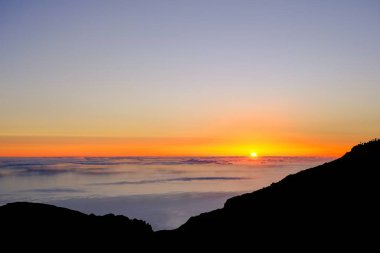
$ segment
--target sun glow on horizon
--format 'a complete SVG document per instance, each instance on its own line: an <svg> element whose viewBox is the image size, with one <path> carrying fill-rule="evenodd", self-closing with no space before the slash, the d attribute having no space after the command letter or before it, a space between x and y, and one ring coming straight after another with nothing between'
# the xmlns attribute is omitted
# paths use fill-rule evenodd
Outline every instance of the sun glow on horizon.
<svg viewBox="0 0 380 253"><path fill-rule="evenodd" d="M348 150L352 143L345 143L327 144L324 142L309 141L301 142L289 141L285 140L281 142L265 141L256 141L254 152L251 148L251 141L237 140L222 140L202 138L138 138L84 137L54 137L0 136L0 156L7 157L15 157L68 156L246 156L254 158L261 156L330 156L338 157Z"/></svg>

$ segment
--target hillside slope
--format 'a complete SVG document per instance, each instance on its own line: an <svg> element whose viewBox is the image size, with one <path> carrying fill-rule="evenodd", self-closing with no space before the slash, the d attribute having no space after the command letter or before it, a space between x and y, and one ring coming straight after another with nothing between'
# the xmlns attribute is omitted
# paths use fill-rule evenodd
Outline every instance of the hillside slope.
<svg viewBox="0 0 380 253"><path fill-rule="evenodd" d="M329 245L347 248L360 245L366 246L377 243L374 232L378 229L378 222L379 210L377 206L379 201L378 172L380 168L380 141L375 140L368 143L356 146L349 152L342 157L332 162L291 175L280 181L260 190L229 199L221 209L190 218L184 225L173 231L163 231L158 233L158 239L168 246L176 244L198 246L213 246L217 245L221 247L234 245L262 247L275 249L287 246L294 247L299 247L300 243L322 247Z"/></svg>

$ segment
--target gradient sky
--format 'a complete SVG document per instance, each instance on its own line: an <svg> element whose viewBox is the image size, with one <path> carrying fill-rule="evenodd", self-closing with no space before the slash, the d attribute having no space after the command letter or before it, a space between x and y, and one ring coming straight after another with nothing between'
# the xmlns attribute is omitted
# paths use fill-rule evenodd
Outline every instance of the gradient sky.
<svg viewBox="0 0 380 253"><path fill-rule="evenodd" d="M363 0L351 1L238 1L81 1L15 1L0 1L0 156L150 155L246 155L253 151L263 155L340 155L356 143L380 136L380 2Z"/></svg>

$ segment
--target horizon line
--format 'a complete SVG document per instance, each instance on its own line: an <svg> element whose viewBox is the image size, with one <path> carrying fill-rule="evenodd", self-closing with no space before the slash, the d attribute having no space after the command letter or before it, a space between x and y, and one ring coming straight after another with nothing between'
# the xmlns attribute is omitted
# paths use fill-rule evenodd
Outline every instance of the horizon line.
<svg viewBox="0 0 380 253"><path fill-rule="evenodd" d="M186 158L197 157L212 158L216 157L217 158L243 158L258 159L264 157L268 158L269 157L313 157L330 158L334 158L341 157L338 155L259 155L256 157L252 157L248 155L110 155L106 156L84 155L62 156L1 156L0 154L0 158L79 158L83 157L96 158L132 158L136 157L157 158L165 157L172 158L182 158L180 157Z"/></svg>

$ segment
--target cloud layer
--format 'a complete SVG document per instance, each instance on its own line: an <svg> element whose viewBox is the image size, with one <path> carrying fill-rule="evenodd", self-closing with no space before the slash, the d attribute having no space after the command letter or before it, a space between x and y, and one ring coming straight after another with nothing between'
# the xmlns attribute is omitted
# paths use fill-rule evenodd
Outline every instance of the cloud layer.
<svg viewBox="0 0 380 253"><path fill-rule="evenodd" d="M162 158L152 157L85 157L81 158L10 158L0 158L0 176L4 177L9 175L14 176L19 176L42 175L48 176L66 173L71 173L91 175L105 175L125 173L130 173L131 171L116 169L115 168L125 167L134 165L139 166L159 166L204 165L224 165L233 164L228 159L198 158L176 158L166 157Z"/></svg>
<svg viewBox="0 0 380 253"><path fill-rule="evenodd" d="M178 177L180 178L175 178L157 179L149 180L129 181L120 181L108 183L98 183L94 185L117 185L138 184L145 184L158 183L173 182L177 181L181 182L196 181L212 181L219 180L223 181L234 180L243 180L248 178L240 177Z"/></svg>
<svg viewBox="0 0 380 253"><path fill-rule="evenodd" d="M104 215L109 213L120 214L133 218L141 219L150 223L154 230L171 229L176 228L184 223L192 216L219 208L223 207L226 200L231 197L241 194L243 192L209 192L199 193L190 192L186 193L155 194L149 195L124 196L105 198L77 198L62 200L51 201L47 203L77 210L89 214L94 213L98 215Z"/></svg>

